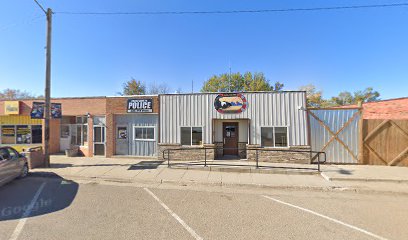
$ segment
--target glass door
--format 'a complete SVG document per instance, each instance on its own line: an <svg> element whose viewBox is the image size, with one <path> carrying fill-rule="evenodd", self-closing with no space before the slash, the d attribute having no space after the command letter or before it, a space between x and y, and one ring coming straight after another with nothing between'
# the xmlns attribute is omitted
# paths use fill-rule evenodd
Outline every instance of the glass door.
<svg viewBox="0 0 408 240"><path fill-rule="evenodd" d="M104 156L105 154L105 126L104 121L105 123L105 118L103 117L94 117L93 136L94 144L94 154L95 156L99 155Z"/></svg>

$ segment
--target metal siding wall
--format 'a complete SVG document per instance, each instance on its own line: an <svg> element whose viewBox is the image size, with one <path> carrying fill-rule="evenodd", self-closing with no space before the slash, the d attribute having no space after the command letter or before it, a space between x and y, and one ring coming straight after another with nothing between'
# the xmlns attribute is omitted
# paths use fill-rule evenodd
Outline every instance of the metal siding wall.
<svg viewBox="0 0 408 240"><path fill-rule="evenodd" d="M354 113L358 112L358 109L335 109L337 110L329 109L321 109L317 110L310 110L320 119L335 133L352 117ZM320 151L331 138L333 136L322 126L318 122L314 117L310 117L311 142L312 150L316 151ZM325 151L327 155L327 162L334 163L358 163L337 140L333 140ZM338 136L350 149L356 157L358 155L358 123L361 116L357 116Z"/></svg>
<svg viewBox="0 0 408 240"><path fill-rule="evenodd" d="M127 115L116 115L115 119L116 125L122 125L128 126L128 140L129 138L128 144L129 154L137 156L155 156L157 151L158 131L158 116L155 114L131 114ZM138 141L134 140L133 131L133 126L155 126L155 131L156 141ZM116 126L115 127L116 132Z"/></svg>
<svg viewBox="0 0 408 240"><path fill-rule="evenodd" d="M305 92L280 92L278 93L243 93L247 100L248 106L244 112L237 114L221 114L214 109L213 102L217 94L196 94L164 95L160 95L160 111L161 115L160 120L161 131L160 140L161 143L180 143L179 131L180 126L203 126L203 143L212 143L212 119L250 119L250 138L251 144L260 144L260 132L262 126L288 126L290 145L307 145L307 135L306 112L298 109L301 106L306 107L305 96Z"/></svg>

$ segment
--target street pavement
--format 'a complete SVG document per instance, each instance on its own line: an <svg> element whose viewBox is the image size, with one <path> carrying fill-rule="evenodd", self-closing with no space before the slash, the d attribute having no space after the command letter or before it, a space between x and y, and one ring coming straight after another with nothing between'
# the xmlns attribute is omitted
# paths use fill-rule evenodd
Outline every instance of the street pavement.
<svg viewBox="0 0 408 240"><path fill-rule="evenodd" d="M290 190L284 189L240 187L234 186L168 184L131 182L122 183L97 179L91 180L67 180L56 175L52 178L32 177L14 181L0 188L0 240L17 239L41 240L54 239L178 239L343 239L408 239L408 229L405 224L408 217L408 196L404 194L378 193L363 193L344 191Z"/></svg>

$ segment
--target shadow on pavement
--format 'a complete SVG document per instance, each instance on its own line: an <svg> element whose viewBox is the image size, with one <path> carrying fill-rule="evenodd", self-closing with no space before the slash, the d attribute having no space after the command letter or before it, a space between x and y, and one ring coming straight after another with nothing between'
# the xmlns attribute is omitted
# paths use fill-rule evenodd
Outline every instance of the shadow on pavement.
<svg viewBox="0 0 408 240"><path fill-rule="evenodd" d="M131 165L132 166L127 169L129 170L137 170L152 169L156 169L165 161L140 161L139 163Z"/></svg>
<svg viewBox="0 0 408 240"><path fill-rule="evenodd" d="M37 173L30 173L29 177L22 179L17 179L7 184L0 187L0 222L8 220L20 219L29 207L40 188L43 183L45 184L36 201L33 205L30 212L29 217L39 216L56 212L66 208L71 205L77 194L79 186L76 182L64 179L58 175L53 173L47 173L47 178L40 178L36 177ZM45 175L38 175L41 177Z"/></svg>

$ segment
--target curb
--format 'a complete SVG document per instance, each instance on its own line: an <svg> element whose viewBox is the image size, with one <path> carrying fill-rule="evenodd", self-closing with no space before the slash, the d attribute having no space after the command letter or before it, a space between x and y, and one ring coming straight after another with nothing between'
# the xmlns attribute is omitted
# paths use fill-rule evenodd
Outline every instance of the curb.
<svg viewBox="0 0 408 240"><path fill-rule="evenodd" d="M235 167L237 168L225 167L220 167L210 166L204 167L184 166L180 166L174 165L169 169L180 170L195 170L200 171L221 172L243 173L248 173L269 174L278 174L299 175L318 175L319 173L318 171L314 169L310 169L307 171L304 171L308 169L298 170L287 170L275 169L269 168L271 169L261 168L256 169L252 168L243 168Z"/></svg>
<svg viewBox="0 0 408 240"><path fill-rule="evenodd" d="M408 192L403 192L383 190L379 190L363 188L348 187L334 186L313 186L279 185L256 184L246 183L235 183L213 182L204 182L184 181L168 180L162 179L155 181L149 181L137 179L110 178L106 177L87 177L67 175L62 176L56 175L53 173L42 172L44 173L31 173L28 177L39 178L51 178L58 179L90 181L101 181L117 183L129 183L152 184L170 184L180 186L203 186L234 187L261 188L259 189L274 189L278 190L311 191L338 192L370 193L391 194L408 195Z"/></svg>

